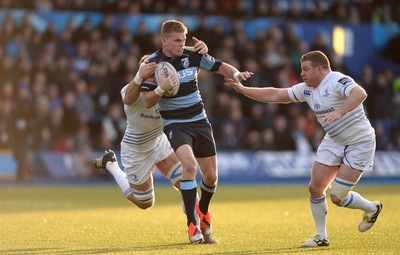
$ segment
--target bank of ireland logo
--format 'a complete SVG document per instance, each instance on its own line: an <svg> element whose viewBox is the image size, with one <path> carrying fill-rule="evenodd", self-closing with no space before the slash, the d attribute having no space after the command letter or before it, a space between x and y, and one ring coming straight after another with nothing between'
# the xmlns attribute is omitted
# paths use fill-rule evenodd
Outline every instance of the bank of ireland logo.
<svg viewBox="0 0 400 255"><path fill-rule="evenodd" d="M320 106L319 104L315 104L314 107L315 110L317 110L321 107Z"/></svg>
<svg viewBox="0 0 400 255"><path fill-rule="evenodd" d="M188 58L185 58L181 59L182 66L185 68L188 68L189 66L189 59Z"/></svg>

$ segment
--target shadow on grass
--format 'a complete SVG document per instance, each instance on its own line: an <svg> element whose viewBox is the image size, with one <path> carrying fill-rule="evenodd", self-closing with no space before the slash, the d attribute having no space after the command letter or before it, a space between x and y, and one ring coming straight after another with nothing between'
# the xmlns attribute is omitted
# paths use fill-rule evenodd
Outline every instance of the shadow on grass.
<svg viewBox="0 0 400 255"><path fill-rule="evenodd" d="M0 254L9 255L41 254L50 254L65 255L69 254L73 255L100 254L109 254L125 252L146 252L150 254L163 251L167 254L169 254L170 250L175 250L173 254L179 254L178 250L182 250L182 254L186 254L188 252L187 248L192 245L185 242L186 243L171 244L144 246L124 248L113 247L111 248L90 248L72 249L64 247L60 248L32 248L10 249L0 249ZM220 251L206 252L201 254L208 255L220 254L229 255L244 254L248 255L263 254L303 254L327 251L333 249L328 247L320 248L314 248L288 247L288 248L253 250ZM202 245L213 246L209 244L204 244Z"/></svg>
<svg viewBox="0 0 400 255"><path fill-rule="evenodd" d="M202 254L207 255L213 255L217 254L230 255L244 255L269 254L305 254L310 253L314 254L325 251L329 251L328 250L332 251L332 248L326 248L328 247L320 248L309 248L293 247L290 247L286 248L279 248L281 249L276 248L257 250L251 250L233 251L205 253Z"/></svg>

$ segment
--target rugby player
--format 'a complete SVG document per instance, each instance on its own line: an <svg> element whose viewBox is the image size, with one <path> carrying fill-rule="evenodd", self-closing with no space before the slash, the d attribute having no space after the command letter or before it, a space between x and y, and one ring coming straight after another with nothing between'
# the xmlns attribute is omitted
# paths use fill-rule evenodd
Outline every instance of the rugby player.
<svg viewBox="0 0 400 255"><path fill-rule="evenodd" d="M246 96L260 102L279 103L306 102L313 111L326 133L317 151L311 174L311 179L309 185L310 201L312 214L316 225L316 233L301 246L308 247L329 246L329 241L326 228L326 218L328 210L326 198L326 191L331 185L330 199L337 206L354 209L359 209L363 211L363 217L357 229L361 232L365 232L373 226L382 209L382 203L378 201L369 201L356 192L352 190L361 177L364 171L372 171L376 144L375 132L365 114L362 103L367 97L366 91L350 77L344 74L331 70L330 63L326 55L319 51L312 51L303 55L300 60L301 64L301 76L304 81L289 88L279 88L267 87L263 88L245 87L239 82L232 79L225 79L225 85Z"/></svg>
<svg viewBox="0 0 400 255"><path fill-rule="evenodd" d="M149 55L144 55L141 60L139 69L136 75L121 91L122 100L124 104L124 110L127 117L127 127L121 145L121 158L124 171L120 169L114 152L110 150L106 151L102 157L95 159L94 164L95 168L102 168L112 174L119 187L127 199L133 203L139 208L146 209L154 205L154 194L153 177L154 165L169 180L177 190L180 190L180 182L182 174L182 166L170 145L163 131L163 124L157 107L148 108L144 106L142 95L140 92L140 86L143 80L152 79L157 64L144 61ZM178 82L177 77L171 76L167 78L163 77L160 78L160 86L167 90ZM204 54L208 52L208 47L204 42L193 37L194 44L193 49L200 54Z"/></svg>
<svg viewBox="0 0 400 255"><path fill-rule="evenodd" d="M178 93L172 97L163 96L165 90L153 82L142 82L142 93L146 107L152 107L158 104L164 125L164 131L182 165L181 193L186 211L189 240L195 245L211 239L212 228L209 210L209 205L216 189L218 176L217 165L216 148L211 125L208 120L198 88L197 75L199 69L216 72L239 81L245 80L251 76L250 72L239 72L235 67L214 58L207 54L199 54L189 47L185 47L187 28L182 22L174 20L168 20L162 23L161 32L161 38L162 48L149 56L148 61L153 62L166 61L172 64L178 72L180 87ZM202 180L200 184L201 196L198 204L196 204L197 183L196 176L198 165L202 175ZM200 216L200 229L195 218L195 210Z"/></svg>

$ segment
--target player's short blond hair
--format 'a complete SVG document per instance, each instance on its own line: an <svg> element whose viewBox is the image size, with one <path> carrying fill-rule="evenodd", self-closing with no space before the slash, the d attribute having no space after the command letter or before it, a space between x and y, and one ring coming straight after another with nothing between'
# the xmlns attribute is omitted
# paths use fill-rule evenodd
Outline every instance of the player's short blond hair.
<svg viewBox="0 0 400 255"><path fill-rule="evenodd" d="M330 69L330 62L326 55L323 52L319 51L311 51L307 53L306 53L301 57L300 62L302 63L306 61L310 61L313 66L317 66L320 65L325 69Z"/></svg>
<svg viewBox="0 0 400 255"><path fill-rule="evenodd" d="M161 37L162 37L168 34L176 32L179 33L183 33L187 34L187 28L181 21L173 20L166 20L168 21L163 22L161 28Z"/></svg>

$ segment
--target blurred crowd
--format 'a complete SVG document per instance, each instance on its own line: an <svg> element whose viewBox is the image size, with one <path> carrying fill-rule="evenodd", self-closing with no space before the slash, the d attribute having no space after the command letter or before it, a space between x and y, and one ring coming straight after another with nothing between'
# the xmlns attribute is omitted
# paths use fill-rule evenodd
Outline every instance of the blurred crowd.
<svg viewBox="0 0 400 255"><path fill-rule="evenodd" d="M63 11L89 11L107 13L148 14L155 14L176 13L190 15L221 15L225 16L246 18L261 17L274 17L285 18L293 20L303 19L316 20L331 20L340 21L363 22L379 21L386 22L400 22L400 3L396 0L281 0L167 0L95 0L34 0L30 1L22 0L3 0L1 8L21 8L40 11L62 10Z"/></svg>
<svg viewBox="0 0 400 255"><path fill-rule="evenodd" d="M136 33L131 32L127 24L123 22L116 30L112 25L115 13L160 13L205 14L199 16L199 27L189 32L187 44L193 44L190 39L192 34L207 43L211 55L244 70L256 73L245 85L288 87L301 81L299 59L302 54L310 50L321 50L330 58L333 69L351 75L321 35L316 34L312 44L307 43L296 36L293 20L297 18L315 20L345 20L349 22L400 21L400 6L397 1L351 1L351 5L343 1L246 1L176 0L172 1L144 0L140 1L112 0L95 1L75 0L39 0L33 1L3 0L0 8L22 8L27 10L18 22L7 14L0 29L0 149L71 152L87 155L95 150L118 149L126 124L119 90L135 75L140 57L160 48L159 35L150 33L144 21L140 23ZM311 111L303 104L278 105L257 103L224 87L222 76L206 72L199 72L199 85L208 116L213 125L215 138L219 150L284 150L311 151L316 149L324 134ZM400 150L400 81L389 67L382 72L376 72L370 65L366 64L361 75L354 77L367 91L369 96L365 103L367 113L376 130L378 150ZM90 11L106 13L99 26L92 27L88 20L77 26L72 19L60 34L56 33L55 24L50 24L43 33L38 32L31 26L30 11L54 11L69 10ZM288 17L281 26L271 25L267 30L258 32L254 40L248 39L244 30L243 17L258 17ZM219 23L212 27L205 27L206 15L232 15L232 31L227 34ZM312 8L296 10L301 5Z"/></svg>

